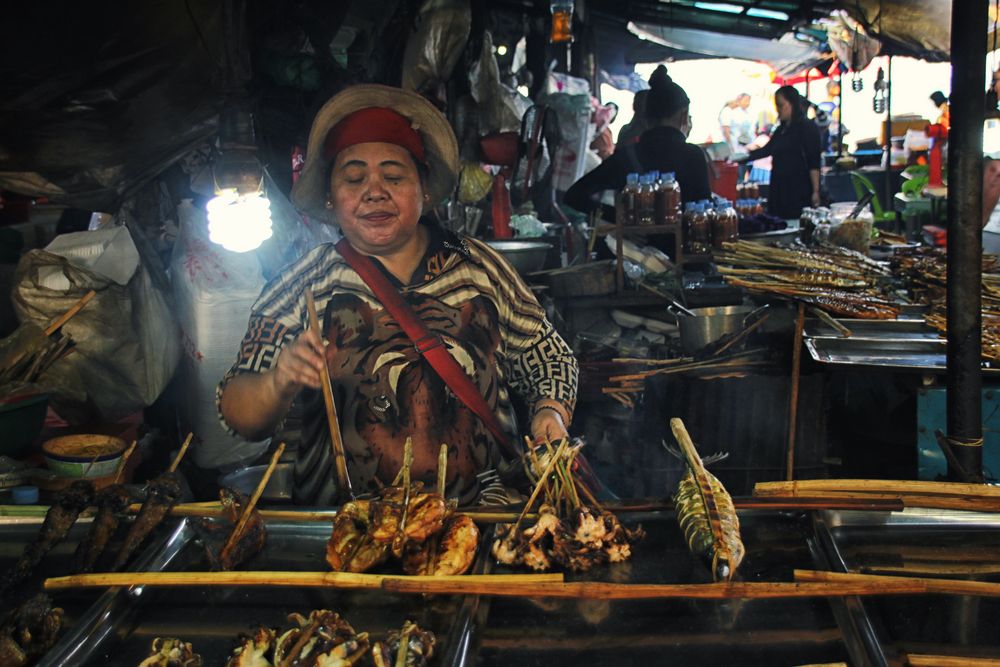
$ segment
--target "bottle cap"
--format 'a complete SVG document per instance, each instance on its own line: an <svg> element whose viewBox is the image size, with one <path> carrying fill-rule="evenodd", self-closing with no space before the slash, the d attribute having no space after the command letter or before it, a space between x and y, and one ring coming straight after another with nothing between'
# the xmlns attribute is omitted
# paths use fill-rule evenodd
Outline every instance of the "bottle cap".
<svg viewBox="0 0 1000 667"><path fill-rule="evenodd" d="M38 487L29 485L11 488L13 504L18 505L24 505L37 504L39 500L39 491Z"/></svg>

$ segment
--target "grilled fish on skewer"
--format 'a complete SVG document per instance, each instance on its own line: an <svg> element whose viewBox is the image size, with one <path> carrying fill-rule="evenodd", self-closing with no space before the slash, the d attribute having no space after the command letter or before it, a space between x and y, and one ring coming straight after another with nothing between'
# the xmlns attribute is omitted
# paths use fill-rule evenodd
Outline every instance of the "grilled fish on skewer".
<svg viewBox="0 0 1000 667"><path fill-rule="evenodd" d="M219 492L221 504L228 523L203 519L192 524L202 543L212 569L226 571L235 569L261 551L266 543L266 529L262 518L257 510L253 510L240 536L227 551L226 546L231 532L238 522L248 498L244 493L223 486Z"/></svg>
<svg viewBox="0 0 1000 667"><path fill-rule="evenodd" d="M148 494L126 537L125 541L111 569L116 572L121 569L145 539L168 514L181 495L181 486L176 474L168 472L161 475L149 483Z"/></svg>
<svg viewBox="0 0 1000 667"><path fill-rule="evenodd" d="M47 514L36 538L27 546L19 559L4 575L0 585L0 597L27 577L49 551L64 538L83 510L92 503L94 495L94 488L90 481L78 480L57 495Z"/></svg>
<svg viewBox="0 0 1000 667"><path fill-rule="evenodd" d="M74 562L79 564L78 573L87 573L92 571L97 561L115 532L130 502L130 496L124 485L115 484L107 487L98 493L95 502L97 511L88 533L79 544L74 556Z"/></svg>
<svg viewBox="0 0 1000 667"><path fill-rule="evenodd" d="M710 560L712 576L715 581L732 581L746 551L740 536L738 519L732 499L719 481L706 470L682 421L674 417L670 423L672 432L681 447L688 470L680 482L675 498L675 511L690 550Z"/></svg>

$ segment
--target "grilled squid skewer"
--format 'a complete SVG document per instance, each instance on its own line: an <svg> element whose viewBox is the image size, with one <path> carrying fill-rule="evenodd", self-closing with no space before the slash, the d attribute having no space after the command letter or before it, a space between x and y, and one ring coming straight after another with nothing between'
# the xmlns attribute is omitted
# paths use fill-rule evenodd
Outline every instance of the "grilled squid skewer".
<svg viewBox="0 0 1000 667"><path fill-rule="evenodd" d="M710 561L713 580L731 582L745 554L745 548L740 537L739 522L731 496L715 476L707 471L682 421L675 417L670 423L674 436L681 447L688 470L680 482L674 499L677 517L690 550Z"/></svg>

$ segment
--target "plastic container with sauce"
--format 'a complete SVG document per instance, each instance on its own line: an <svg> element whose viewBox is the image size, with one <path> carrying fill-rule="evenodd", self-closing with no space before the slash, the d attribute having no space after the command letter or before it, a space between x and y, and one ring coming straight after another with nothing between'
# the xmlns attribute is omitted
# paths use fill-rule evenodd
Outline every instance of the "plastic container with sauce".
<svg viewBox="0 0 1000 667"><path fill-rule="evenodd" d="M667 172L663 177L662 182L656 193L655 217L657 225L668 225L680 223L682 213L680 187L673 172Z"/></svg>
<svg viewBox="0 0 1000 667"><path fill-rule="evenodd" d="M639 225L654 225L655 201L655 188L652 174L648 173L639 177L639 188L635 198L636 204L635 223Z"/></svg>
<svg viewBox="0 0 1000 667"><path fill-rule="evenodd" d="M626 184L620 194L621 200L621 206L623 218L622 223L627 226L636 224L637 195L639 191L639 173L628 173L626 179Z"/></svg>

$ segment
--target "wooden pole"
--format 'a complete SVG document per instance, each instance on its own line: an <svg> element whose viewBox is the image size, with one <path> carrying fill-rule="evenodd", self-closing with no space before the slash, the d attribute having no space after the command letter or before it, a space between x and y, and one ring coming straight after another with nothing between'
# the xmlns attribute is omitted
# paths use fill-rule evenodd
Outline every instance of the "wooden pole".
<svg viewBox="0 0 1000 667"><path fill-rule="evenodd" d="M922 586L924 594L959 595L991 597L1000 597L1000 583L981 581L935 578L907 577L862 574L807 570L794 570L795 582L842 584L866 584L875 589L883 587L887 590L897 587L916 589Z"/></svg>
<svg viewBox="0 0 1000 667"><path fill-rule="evenodd" d="M797 414L801 364L801 353L805 313L805 306L804 302L799 302L798 306L793 345L792 368L789 407L789 418L788 439L786 459L786 479L790 481L794 478L794 465L797 422Z"/></svg>
<svg viewBox="0 0 1000 667"><path fill-rule="evenodd" d="M334 463L339 487L338 491L341 496L353 499L354 495L347 468L346 459L332 388L328 365L324 359L321 382L325 405ZM320 327L312 290L307 287L305 293L310 329L316 331L322 340L322 333Z"/></svg>

